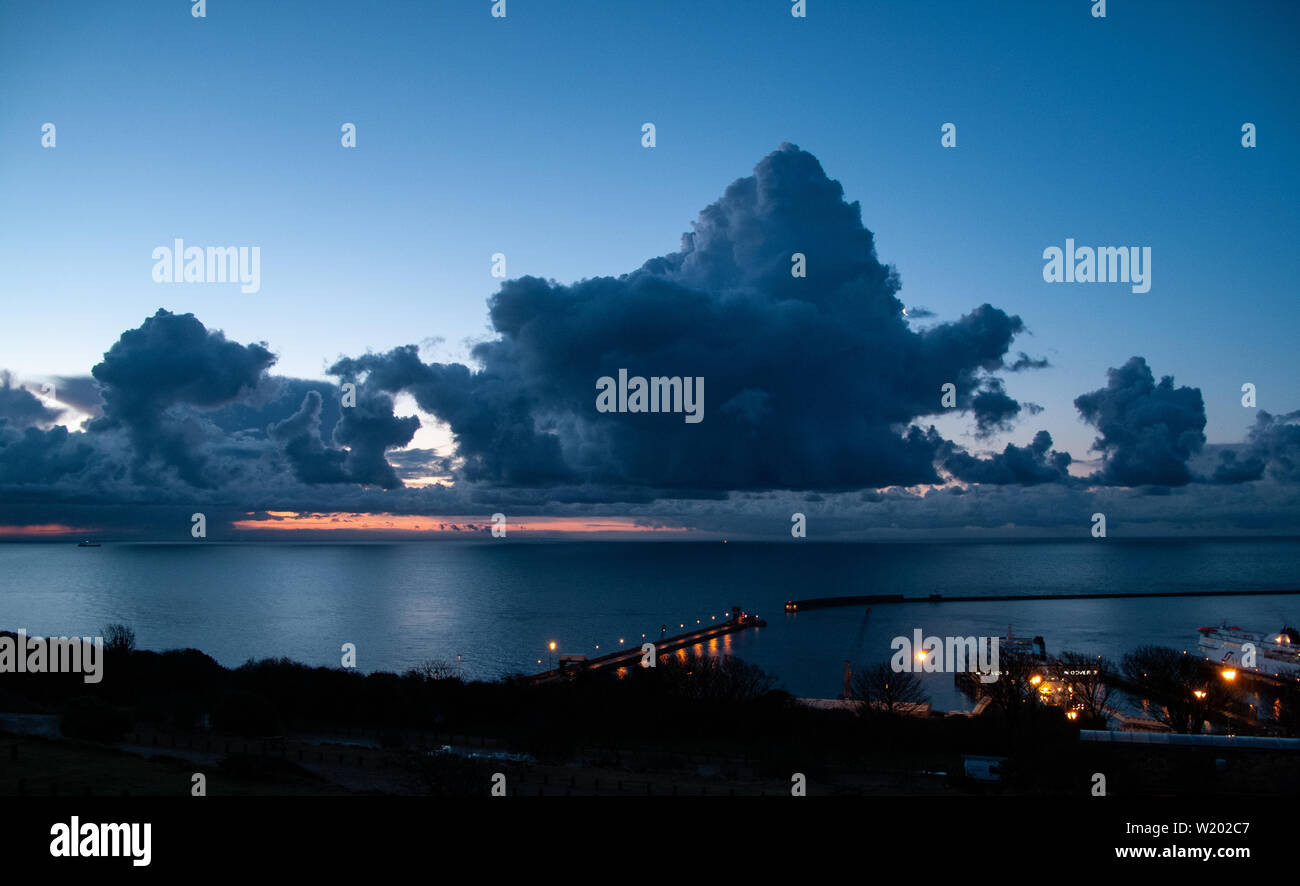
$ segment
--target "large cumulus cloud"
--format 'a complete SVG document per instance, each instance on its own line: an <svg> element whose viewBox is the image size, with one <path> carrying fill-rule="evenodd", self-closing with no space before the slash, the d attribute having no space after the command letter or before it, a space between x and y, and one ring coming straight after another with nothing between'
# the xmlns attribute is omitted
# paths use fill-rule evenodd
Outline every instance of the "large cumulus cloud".
<svg viewBox="0 0 1300 886"><path fill-rule="evenodd" d="M941 411L941 386L955 383L959 408L971 411L982 429L1005 425L1021 408L994 378L1023 322L986 303L956 321L913 331L903 314L898 274L879 260L857 203L850 203L813 156L788 143L758 163L753 175L733 182L718 201L705 209L677 252L650 260L632 273L565 284L529 277L507 281L488 303L495 338L473 348L477 366L421 363L415 345L339 361L330 372L383 392L410 391L422 409L449 423L469 480L515 486L566 483L708 492L774 488L830 490L939 482L933 463L943 440L922 420ZM671 414L599 414L595 408L596 380L624 369L629 375L703 377L706 417L697 425ZM806 257L807 278L792 276L792 255Z"/></svg>
<svg viewBox="0 0 1300 886"><path fill-rule="evenodd" d="M1194 479L1187 461L1205 445L1205 408L1200 389L1175 385L1172 376L1164 376L1158 384L1144 358L1135 355L1121 367L1108 370L1108 382L1105 388L1081 395L1073 401L1081 416L1100 431L1092 447L1102 454L1102 467L1093 480L1111 485L1134 486L1145 485L1182 486Z"/></svg>
<svg viewBox="0 0 1300 886"><path fill-rule="evenodd" d="M210 331L192 314L177 315L161 309L137 329L125 332L91 371L100 385L105 413L91 425L94 429L125 428L134 443L137 469L142 469L153 459L176 470L187 483L200 488L216 482L203 475L204 428L194 419L168 413L173 406L209 408L225 404L256 388L266 370L276 361L273 354L262 344L243 345L227 340L220 331Z"/></svg>

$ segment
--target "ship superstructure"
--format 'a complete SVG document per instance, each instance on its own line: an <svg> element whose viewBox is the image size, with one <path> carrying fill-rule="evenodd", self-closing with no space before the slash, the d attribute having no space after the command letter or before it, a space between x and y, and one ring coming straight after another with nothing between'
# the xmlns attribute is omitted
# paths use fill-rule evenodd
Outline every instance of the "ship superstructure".
<svg viewBox="0 0 1300 886"><path fill-rule="evenodd" d="M1300 632L1290 627L1284 627L1279 631L1271 633L1251 632L1237 626L1222 625L1218 627L1202 627L1197 630L1200 634L1199 648L1206 659L1222 667L1238 669L1270 677L1300 677Z"/></svg>

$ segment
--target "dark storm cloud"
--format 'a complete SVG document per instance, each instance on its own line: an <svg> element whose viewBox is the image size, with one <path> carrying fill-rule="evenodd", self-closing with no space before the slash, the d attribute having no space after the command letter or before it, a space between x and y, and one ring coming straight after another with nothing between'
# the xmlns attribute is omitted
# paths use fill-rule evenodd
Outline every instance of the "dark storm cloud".
<svg viewBox="0 0 1300 886"><path fill-rule="evenodd" d="M91 456L91 447L78 435L70 434L66 427L58 426L48 430L32 427L21 429L13 428L5 419L0 419L0 484L17 484L52 483L70 474L76 474L85 468Z"/></svg>
<svg viewBox="0 0 1300 886"><path fill-rule="evenodd" d="M1211 479L1216 483L1231 484L1259 480L1265 476L1282 483L1300 483L1300 410L1277 416L1260 409L1255 424L1248 433L1245 446L1238 451L1230 450L1219 453L1220 460Z"/></svg>
<svg viewBox="0 0 1300 886"><path fill-rule="evenodd" d="M361 386L357 391L356 405L342 409L342 416L333 433L334 441L347 448L348 452L344 464L347 478L357 483L377 485L385 489L391 489L402 485L394 469L385 459L387 449L404 446L411 441L420 424L416 416L400 417L394 416L392 396Z"/></svg>
<svg viewBox="0 0 1300 886"><path fill-rule="evenodd" d="M422 364L414 344L382 354L341 360L329 369L330 373L354 381L364 374L367 378L358 390L390 392L409 390L422 410L435 415L452 427L459 455L464 459L463 474L468 481L492 480L503 485L524 487L572 482L575 476L562 462L558 440L538 425L545 418L535 415L535 406L519 368L502 359L500 371L473 372L461 364ZM500 351L501 342L476 346L475 354L486 361ZM374 422L386 420L381 408L367 417ZM594 400L594 375L587 382Z"/></svg>
<svg viewBox="0 0 1300 886"><path fill-rule="evenodd" d="M62 410L52 409L48 407L38 398L24 387L14 384L10 372L0 370L0 417L16 427L43 426L51 424L62 414Z"/></svg>
<svg viewBox="0 0 1300 886"><path fill-rule="evenodd" d="M177 315L161 309L137 329L124 332L91 372L101 386L105 413L90 426L95 430L122 427L128 431L135 449L137 470L154 458L171 467L191 486L208 487L215 481L204 476L201 450L204 429L194 417L171 417L166 412L173 406L208 408L220 406L255 388L275 358L262 344L243 345L227 340L221 331L209 331L191 314Z"/></svg>
<svg viewBox="0 0 1300 886"><path fill-rule="evenodd" d="M92 376L61 376L54 379L56 397L61 402L69 405L92 418L96 418L103 414L103 404L100 385Z"/></svg>
<svg viewBox="0 0 1300 886"><path fill-rule="evenodd" d="M1253 454L1242 455L1232 449L1220 452L1219 461L1211 478L1211 482L1219 484L1234 484L1262 479L1266 466L1263 459Z"/></svg>
<svg viewBox="0 0 1300 886"><path fill-rule="evenodd" d="M956 478L964 482L997 485L1017 484L1032 485L1047 483L1067 483L1071 480L1068 470L1071 460L1069 453L1051 450L1052 438L1046 430L1038 432L1030 444L1024 448L1008 443L1003 452L988 459L978 459L965 452L953 449L943 460L943 466Z"/></svg>
<svg viewBox="0 0 1300 886"><path fill-rule="evenodd" d="M348 478L342 466L346 457L345 452L326 448L321 436L321 417L322 397L318 391L312 390L305 394L299 410L293 415L268 427L268 436L281 444L298 480L309 484L342 482Z"/></svg>
<svg viewBox="0 0 1300 886"><path fill-rule="evenodd" d="M1281 482L1293 483L1300 482L1300 409L1277 417L1261 409L1254 427L1248 435L1248 443L1253 451L1267 462L1269 476Z"/></svg>
<svg viewBox="0 0 1300 886"><path fill-rule="evenodd" d="M1011 430L1014 419L1022 412L1022 404L1006 394L1003 382L997 378L986 378L973 397L970 405L971 411L976 421L976 435L982 437L989 436L997 432ZM1025 403L1023 408L1032 414L1042 411L1037 405Z"/></svg>
<svg viewBox="0 0 1300 886"><path fill-rule="evenodd" d="M1204 429L1206 421L1203 399L1199 389L1185 386L1175 388L1173 378L1165 375L1157 385L1145 359L1134 356L1120 368L1109 369L1107 387L1078 396L1074 402L1081 416L1100 431L1092 447L1102 454L1102 470L1093 476L1094 481L1112 485L1135 486L1148 485L1181 486L1194 479L1186 462L1205 445Z"/></svg>
<svg viewBox="0 0 1300 886"><path fill-rule="evenodd" d="M897 273L879 260L857 203L850 203L812 155L785 144L703 211L678 252L650 260L633 273L563 285L529 276L507 281L488 303L495 338L472 349L478 370L459 364L422 364L415 345L338 362L330 373L388 392L409 391L422 409L449 423L469 480L512 486L576 484L697 491L779 488L826 490L938 482L933 463L942 438L915 422L940 411L941 386L955 383L959 408L973 411L981 427L1005 426L1021 409L989 374L1007 367L1003 360L1023 322L985 303L954 322L913 332L902 314ZM628 375L703 377L705 394L704 421L693 425L674 414L600 414L595 410L596 379ZM806 257L807 278L791 274L793 254Z"/></svg>
<svg viewBox="0 0 1300 886"><path fill-rule="evenodd" d="M337 386L330 382L278 376L264 376L254 388L250 389L238 399L218 408L205 410L205 417L224 432L231 434L243 431L255 433L264 431L272 424L285 421L299 412L306 396L313 391L320 397L319 432L322 440L329 441L340 417L340 393Z"/></svg>

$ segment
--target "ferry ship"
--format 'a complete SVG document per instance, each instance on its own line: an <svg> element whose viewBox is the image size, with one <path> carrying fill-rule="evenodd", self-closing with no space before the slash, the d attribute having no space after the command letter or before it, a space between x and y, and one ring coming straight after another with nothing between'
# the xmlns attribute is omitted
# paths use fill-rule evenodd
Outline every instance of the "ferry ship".
<svg viewBox="0 0 1300 886"><path fill-rule="evenodd" d="M1237 626L1204 627L1198 628L1200 635L1199 647L1202 654L1210 661L1225 667L1238 668L1264 676L1300 678L1300 632L1288 626L1275 633L1267 634L1247 631ZM1245 667L1242 658L1244 643L1255 644L1255 661L1253 667Z"/></svg>

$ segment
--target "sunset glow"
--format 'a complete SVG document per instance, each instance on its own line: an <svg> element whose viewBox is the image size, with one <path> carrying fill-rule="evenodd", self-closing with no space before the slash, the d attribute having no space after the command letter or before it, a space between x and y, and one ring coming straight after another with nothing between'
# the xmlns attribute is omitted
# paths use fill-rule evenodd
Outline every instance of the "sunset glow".
<svg viewBox="0 0 1300 886"><path fill-rule="evenodd" d="M267 511L265 517L236 520L231 525L238 530L314 531L336 531L340 530L445 535L490 534L492 522L480 516L408 515L334 512L327 513L280 511ZM507 522L506 533L522 532L543 533L600 533L677 534L689 532L686 527L647 526L627 517L585 518L535 516Z"/></svg>
<svg viewBox="0 0 1300 886"><path fill-rule="evenodd" d="M86 529L59 524L36 524L32 525L0 525L0 537L30 537L53 536L86 533Z"/></svg>

